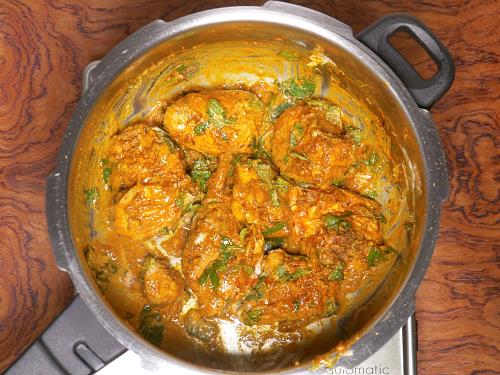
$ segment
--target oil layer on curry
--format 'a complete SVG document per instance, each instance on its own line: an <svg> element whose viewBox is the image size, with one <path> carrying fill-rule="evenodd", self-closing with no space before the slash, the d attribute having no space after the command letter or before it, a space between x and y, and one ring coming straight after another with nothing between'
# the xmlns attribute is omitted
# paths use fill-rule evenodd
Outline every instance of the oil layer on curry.
<svg viewBox="0 0 500 375"><path fill-rule="evenodd" d="M317 322L333 320L349 307L350 301L369 279L382 278L399 253L385 238L383 229L387 222L387 201L380 196L400 178L398 169L383 142L368 142L365 127L344 108L319 96L316 82L313 78L298 77L272 83L260 82L251 86L207 88L186 91L164 104L156 121L135 121L111 136L100 162L96 185L84 190L87 207L98 207L106 222L99 236L94 236L84 251L86 261L95 281L114 309L146 339L161 348L187 348L194 343L208 353L221 347L221 327L225 321L239 326L247 333L262 327L282 338L293 337ZM190 79L197 67L179 66L165 81ZM385 134L378 128L378 137Z"/></svg>

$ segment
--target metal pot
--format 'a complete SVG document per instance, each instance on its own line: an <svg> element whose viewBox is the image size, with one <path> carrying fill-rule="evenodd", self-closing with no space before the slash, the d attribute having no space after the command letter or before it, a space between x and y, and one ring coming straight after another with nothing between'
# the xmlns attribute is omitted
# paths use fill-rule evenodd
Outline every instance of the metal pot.
<svg viewBox="0 0 500 375"><path fill-rule="evenodd" d="M7 373L57 373L86 374L98 370L128 348L139 354L145 366L151 369L190 372L207 371L206 367L176 358L150 345L120 320L104 300L85 271L79 246L79 233L74 227L70 204L72 196L70 180L77 161L81 138L92 131L88 124L93 111L112 93L124 86L127 78L149 66L174 48L187 47L203 41L262 39L279 36L287 43L297 43L305 48L320 45L327 55L334 55L337 66L346 73L354 90L361 90L385 116L391 133L399 140L402 148L407 155L414 179L414 201L416 209L416 223L410 246L363 308L362 312L354 315L347 330L351 337L358 337L337 363L346 367L355 367L383 346L407 320L414 310L414 296L428 266L438 233L441 201L447 196L447 175L444 156L436 129L427 109L445 93L453 81L454 69L452 60L447 50L424 25L409 16L397 14L384 17L355 37L350 27L324 14L294 5L271 1L260 7L233 7L204 11L169 22L158 20L149 24L127 38L106 55L92 70L93 82L80 100L66 132L55 171L47 180L47 217L53 249L59 268L69 273L78 293L72 304ZM388 42L388 37L400 28L408 31L427 51L440 68L431 80L423 80L407 62ZM310 369L311 361L305 361L300 367L294 367L289 363L277 367L270 372L299 373Z"/></svg>

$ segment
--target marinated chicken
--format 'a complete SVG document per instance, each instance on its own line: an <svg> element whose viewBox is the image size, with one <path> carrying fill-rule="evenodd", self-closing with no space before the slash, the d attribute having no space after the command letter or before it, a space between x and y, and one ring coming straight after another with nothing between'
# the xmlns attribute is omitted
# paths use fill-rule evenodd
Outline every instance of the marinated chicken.
<svg viewBox="0 0 500 375"><path fill-rule="evenodd" d="M218 334L217 319L240 322L251 327L258 325L276 326L281 330L293 330L322 319L335 317L345 307L347 296L359 290L381 263L387 263L398 254L384 242L382 225L384 219L382 206L375 200L352 191L339 183L354 165L366 159L366 147L361 147L343 122L340 108L325 100L311 99L314 88L313 83L304 80L303 87L287 82L285 98L295 93L295 98L275 108L266 108L256 95L244 90L212 90L188 93L167 106L162 126L136 122L111 138L107 157L103 163L104 188L110 196L109 231L96 237L86 250L88 267L99 287L121 314L148 340L158 346L183 335L208 346L216 345Z"/></svg>

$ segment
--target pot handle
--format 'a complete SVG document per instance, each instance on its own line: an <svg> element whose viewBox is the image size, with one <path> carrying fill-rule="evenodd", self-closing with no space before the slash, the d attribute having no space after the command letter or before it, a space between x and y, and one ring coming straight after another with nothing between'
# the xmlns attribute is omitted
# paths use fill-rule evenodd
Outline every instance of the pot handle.
<svg viewBox="0 0 500 375"><path fill-rule="evenodd" d="M356 37L386 62L399 77L409 90L418 105L423 108L429 108L445 94L453 82L455 69L452 57L448 50L423 23L411 16L399 13L395 13L381 18L359 33ZM432 78L426 80L421 77L412 66L390 43L388 38L400 29L409 33L426 51L438 66L438 70Z"/></svg>
<svg viewBox="0 0 500 375"><path fill-rule="evenodd" d="M29 374L52 375L84 375L93 374L127 350L116 341L101 325L78 295L69 306L61 314L5 373L5 375L22 375Z"/></svg>

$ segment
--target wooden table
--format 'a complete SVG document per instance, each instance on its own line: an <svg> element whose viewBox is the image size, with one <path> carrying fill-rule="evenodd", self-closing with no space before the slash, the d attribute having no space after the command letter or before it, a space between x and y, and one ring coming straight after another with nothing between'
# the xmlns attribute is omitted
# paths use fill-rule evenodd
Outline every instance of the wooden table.
<svg viewBox="0 0 500 375"><path fill-rule="evenodd" d="M57 150L68 121L80 95L82 70L87 63L102 56L119 41L155 18L169 19L216 6L262 4L260 1L222 1L110 0L106 1L48 0L0 0L0 373L31 343L69 302L74 292L68 276L57 269L50 249L44 212L45 177L53 170ZM500 6L498 1L422 0L417 1L375 0L361 2L313 0L295 1L338 18L359 31L382 15L392 12L407 12L423 20L448 47L455 58L456 80L450 91L432 110L448 160L451 193L444 206L439 241L430 267L417 295L417 312L419 340L418 365L421 374L491 374L500 371L499 339L500 335L500 248L499 211L500 141L499 128L500 106ZM429 59L403 42L401 46L425 73L430 69Z"/></svg>

